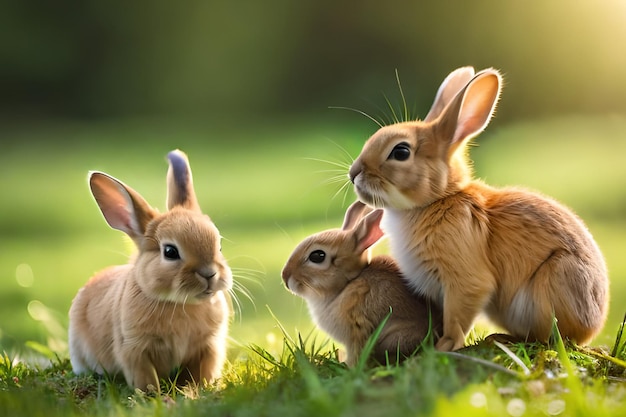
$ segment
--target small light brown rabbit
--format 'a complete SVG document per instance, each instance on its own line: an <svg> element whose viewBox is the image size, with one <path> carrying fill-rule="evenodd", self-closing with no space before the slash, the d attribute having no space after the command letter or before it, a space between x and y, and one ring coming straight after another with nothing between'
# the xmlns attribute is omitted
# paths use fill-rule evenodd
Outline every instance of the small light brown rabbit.
<svg viewBox="0 0 626 417"><path fill-rule="evenodd" d="M92 172L89 178L91 191L109 226L127 233L138 247L138 253L128 265L110 267L96 274L76 295L70 309L69 342L71 363L75 373L95 372L114 375L122 372L129 386L142 389L159 389L159 378L166 377L179 366L184 382L211 382L220 376L226 353L226 341L230 311L227 292L232 286L232 274L220 250L220 233L208 216L202 214L193 189L191 170L186 155L180 151L171 151L169 156L167 212L161 215L134 190L104 173Z"/></svg>
<svg viewBox="0 0 626 417"><path fill-rule="evenodd" d="M439 350L455 350L464 346L464 339L477 315L483 310L496 323L518 338L546 341L551 333L552 317L556 317L562 335L581 344L588 343L602 328L607 314L609 285L603 256L583 222L566 207L545 196L517 188L495 189L472 177L466 151L468 141L482 131L489 122L500 94L501 76L496 70L488 69L475 74L473 68L465 67L452 72L440 87L432 107L424 121L409 121L383 127L368 140L350 169L349 176L361 201L385 210L383 229L389 235L391 251L414 290L443 304L444 332L437 345Z"/></svg>
<svg viewBox="0 0 626 417"><path fill-rule="evenodd" d="M383 210L375 210L364 216L363 212L371 210L357 200L347 211L342 229L329 230L312 235L298 245L287 262L282 272L282 277L286 286L290 291L306 300L311 315L317 326L346 347L347 355L346 363L350 366L355 365L367 341L391 310L391 316L383 328L372 353L373 358L384 364L387 356L393 360L398 352L401 360L414 352L431 330L434 337L441 333L442 322L441 311L422 297L412 294L404 282L396 263L388 256L378 256L369 261L368 248L379 240L383 234L379 226L383 214Z"/></svg>

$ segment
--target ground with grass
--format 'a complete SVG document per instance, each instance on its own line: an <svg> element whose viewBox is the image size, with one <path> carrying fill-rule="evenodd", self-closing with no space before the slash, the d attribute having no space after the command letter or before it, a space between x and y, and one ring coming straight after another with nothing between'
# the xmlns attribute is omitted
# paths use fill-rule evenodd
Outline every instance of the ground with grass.
<svg viewBox="0 0 626 417"><path fill-rule="evenodd" d="M92 376L74 376L67 360L54 359L51 366L40 369L14 362L7 355L0 362L0 413L9 416L58 416L70 417L75 415L118 416L152 415L157 416L252 416L275 415L303 416L312 415L336 416L443 415L491 415L496 416L573 415L613 416L626 414L626 339L620 331L612 352L563 344L557 333L550 344L503 344L492 340L478 342L458 352L440 354L427 342L417 354L400 365L370 366L363 360L351 370L337 360L336 351L326 344L318 346L312 341L285 337L282 352L277 356L258 346L250 346L247 356L228 365L222 380L214 386L203 389L176 386L172 379L161 383L162 394L148 394L131 390L120 382Z"/></svg>
<svg viewBox="0 0 626 417"><path fill-rule="evenodd" d="M622 258L626 231L623 155L626 151L626 119L618 116L578 117L492 127L476 141L479 145L471 150L478 175L493 185L521 184L553 196L575 209L585 220L603 250L611 273L611 308L606 327L588 349L567 345L498 345L481 339L491 328L479 328L468 341L472 346L456 354L441 354L426 346L403 366L361 367L349 371L337 359L336 348L314 329L303 302L282 288L280 269L296 244L309 233L340 225L344 208L354 197L349 187L342 189L349 159L356 156L373 127L365 122L356 127L327 125L301 121L251 128L216 127L196 122L121 121L102 123L55 122L5 128L0 164L0 195L0 248L0 347L5 353L0 366L0 415L261 415L375 415L388 414L443 415L449 413L474 415L613 415L626 413L624 337L615 338L626 309L626 259ZM231 331L230 363L219 386L200 391L176 389L164 380L163 395L155 397L133 392L120 383L73 375L67 360L67 312L73 295L94 271L111 264L125 263L130 248L118 232L108 229L85 186L88 170L103 170L125 181L162 209L165 196L166 152L177 147L189 153L201 205L224 234L223 250L235 272L237 300Z"/></svg>

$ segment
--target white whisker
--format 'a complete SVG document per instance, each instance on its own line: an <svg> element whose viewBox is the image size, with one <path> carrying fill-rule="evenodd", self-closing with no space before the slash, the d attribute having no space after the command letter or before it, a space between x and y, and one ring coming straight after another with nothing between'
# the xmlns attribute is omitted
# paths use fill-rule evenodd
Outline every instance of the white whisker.
<svg viewBox="0 0 626 417"><path fill-rule="evenodd" d="M331 200L335 198L343 192L342 206L345 206L346 201L349 191L349 187L351 183L349 181L345 181L341 186L333 195L331 199Z"/></svg>
<svg viewBox="0 0 626 417"><path fill-rule="evenodd" d="M343 162L339 161L334 161L321 159L319 158L306 157L302 159L313 161L325 163L336 166L340 168L345 169L350 167L350 164Z"/></svg>
<svg viewBox="0 0 626 417"><path fill-rule="evenodd" d="M250 291L244 286L240 283L237 283L233 285L233 290L234 290L241 294L245 297L252 303L256 311L255 300L254 302L254 297Z"/></svg>
<svg viewBox="0 0 626 417"><path fill-rule="evenodd" d="M239 299L232 289L229 289L228 292L232 301L232 304L234 309L234 313L237 317L240 323L242 320L242 311L241 304Z"/></svg>
<svg viewBox="0 0 626 417"><path fill-rule="evenodd" d="M381 128L385 125L376 119L363 111L356 109L347 107L337 106L331 106L328 108L332 109L336 109L353 111L366 117L376 124Z"/></svg>
<svg viewBox="0 0 626 417"><path fill-rule="evenodd" d="M232 273L234 278L240 279L260 285L261 285L262 278L266 272L248 268L231 268ZM233 281L233 286L235 283Z"/></svg>
<svg viewBox="0 0 626 417"><path fill-rule="evenodd" d="M338 183L343 185L344 183L348 183L350 182L347 177L348 176L342 175L335 175L323 181L324 186L325 185L330 184L334 184Z"/></svg>
<svg viewBox="0 0 626 417"><path fill-rule="evenodd" d="M343 154L347 159L345 163L346 163L345 168L349 169L352 164L353 164L354 160L354 159L347 150L336 142L332 140L328 139L329 141L341 150Z"/></svg>

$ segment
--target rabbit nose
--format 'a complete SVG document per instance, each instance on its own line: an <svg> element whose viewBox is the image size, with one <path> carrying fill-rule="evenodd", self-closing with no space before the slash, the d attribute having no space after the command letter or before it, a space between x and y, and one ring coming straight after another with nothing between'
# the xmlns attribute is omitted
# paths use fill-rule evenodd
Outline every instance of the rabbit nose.
<svg viewBox="0 0 626 417"><path fill-rule="evenodd" d="M285 268L282 271L281 275L284 282L286 284L288 280L291 275L291 271L289 269Z"/></svg>
<svg viewBox="0 0 626 417"><path fill-rule="evenodd" d="M207 281L209 281L216 276L217 272L214 269L210 268L201 268L196 271L196 275L206 280Z"/></svg>
<svg viewBox="0 0 626 417"><path fill-rule="evenodd" d="M349 174L348 174L350 181L354 184L355 179L361 172L360 164L356 161L352 165L349 170Z"/></svg>

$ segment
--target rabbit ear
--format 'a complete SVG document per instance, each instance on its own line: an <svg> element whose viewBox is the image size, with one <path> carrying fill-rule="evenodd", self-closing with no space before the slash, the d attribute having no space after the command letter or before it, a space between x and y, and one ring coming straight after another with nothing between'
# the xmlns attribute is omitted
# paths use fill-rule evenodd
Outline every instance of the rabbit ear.
<svg viewBox="0 0 626 417"><path fill-rule="evenodd" d="M135 240L143 235L148 222L156 216L157 212L135 191L118 180L106 174L99 172L91 172L89 176L89 183L91 191L106 221L112 228L123 231Z"/></svg>
<svg viewBox="0 0 626 417"><path fill-rule="evenodd" d="M434 101L429 111L424 120L426 122L436 119L450 102L463 87L465 87L474 75L474 68L470 66L459 68L449 74L439 88Z"/></svg>
<svg viewBox="0 0 626 417"><path fill-rule="evenodd" d="M446 108L437 123L442 127L444 135L449 142L450 151L454 151L460 144L480 133L487 126L494 111L500 94L501 86L501 75L495 70L489 69L480 72L463 88Z"/></svg>
<svg viewBox="0 0 626 417"><path fill-rule="evenodd" d="M362 253L378 241L385 234L380 227L380 223L383 215L383 209L376 209L360 220L360 221L353 230L354 235L357 243L356 250L358 253Z"/></svg>
<svg viewBox="0 0 626 417"><path fill-rule="evenodd" d="M345 214L344 221L342 226L342 230L348 230L352 229L359 220L365 215L371 212L373 210L370 207L358 200L357 200L348 207Z"/></svg>
<svg viewBox="0 0 626 417"><path fill-rule="evenodd" d="M167 177L167 208L171 209L176 206L181 206L191 210L200 211L200 209L193 186L192 174L188 159L185 153L179 150L175 150L168 153L169 167Z"/></svg>

